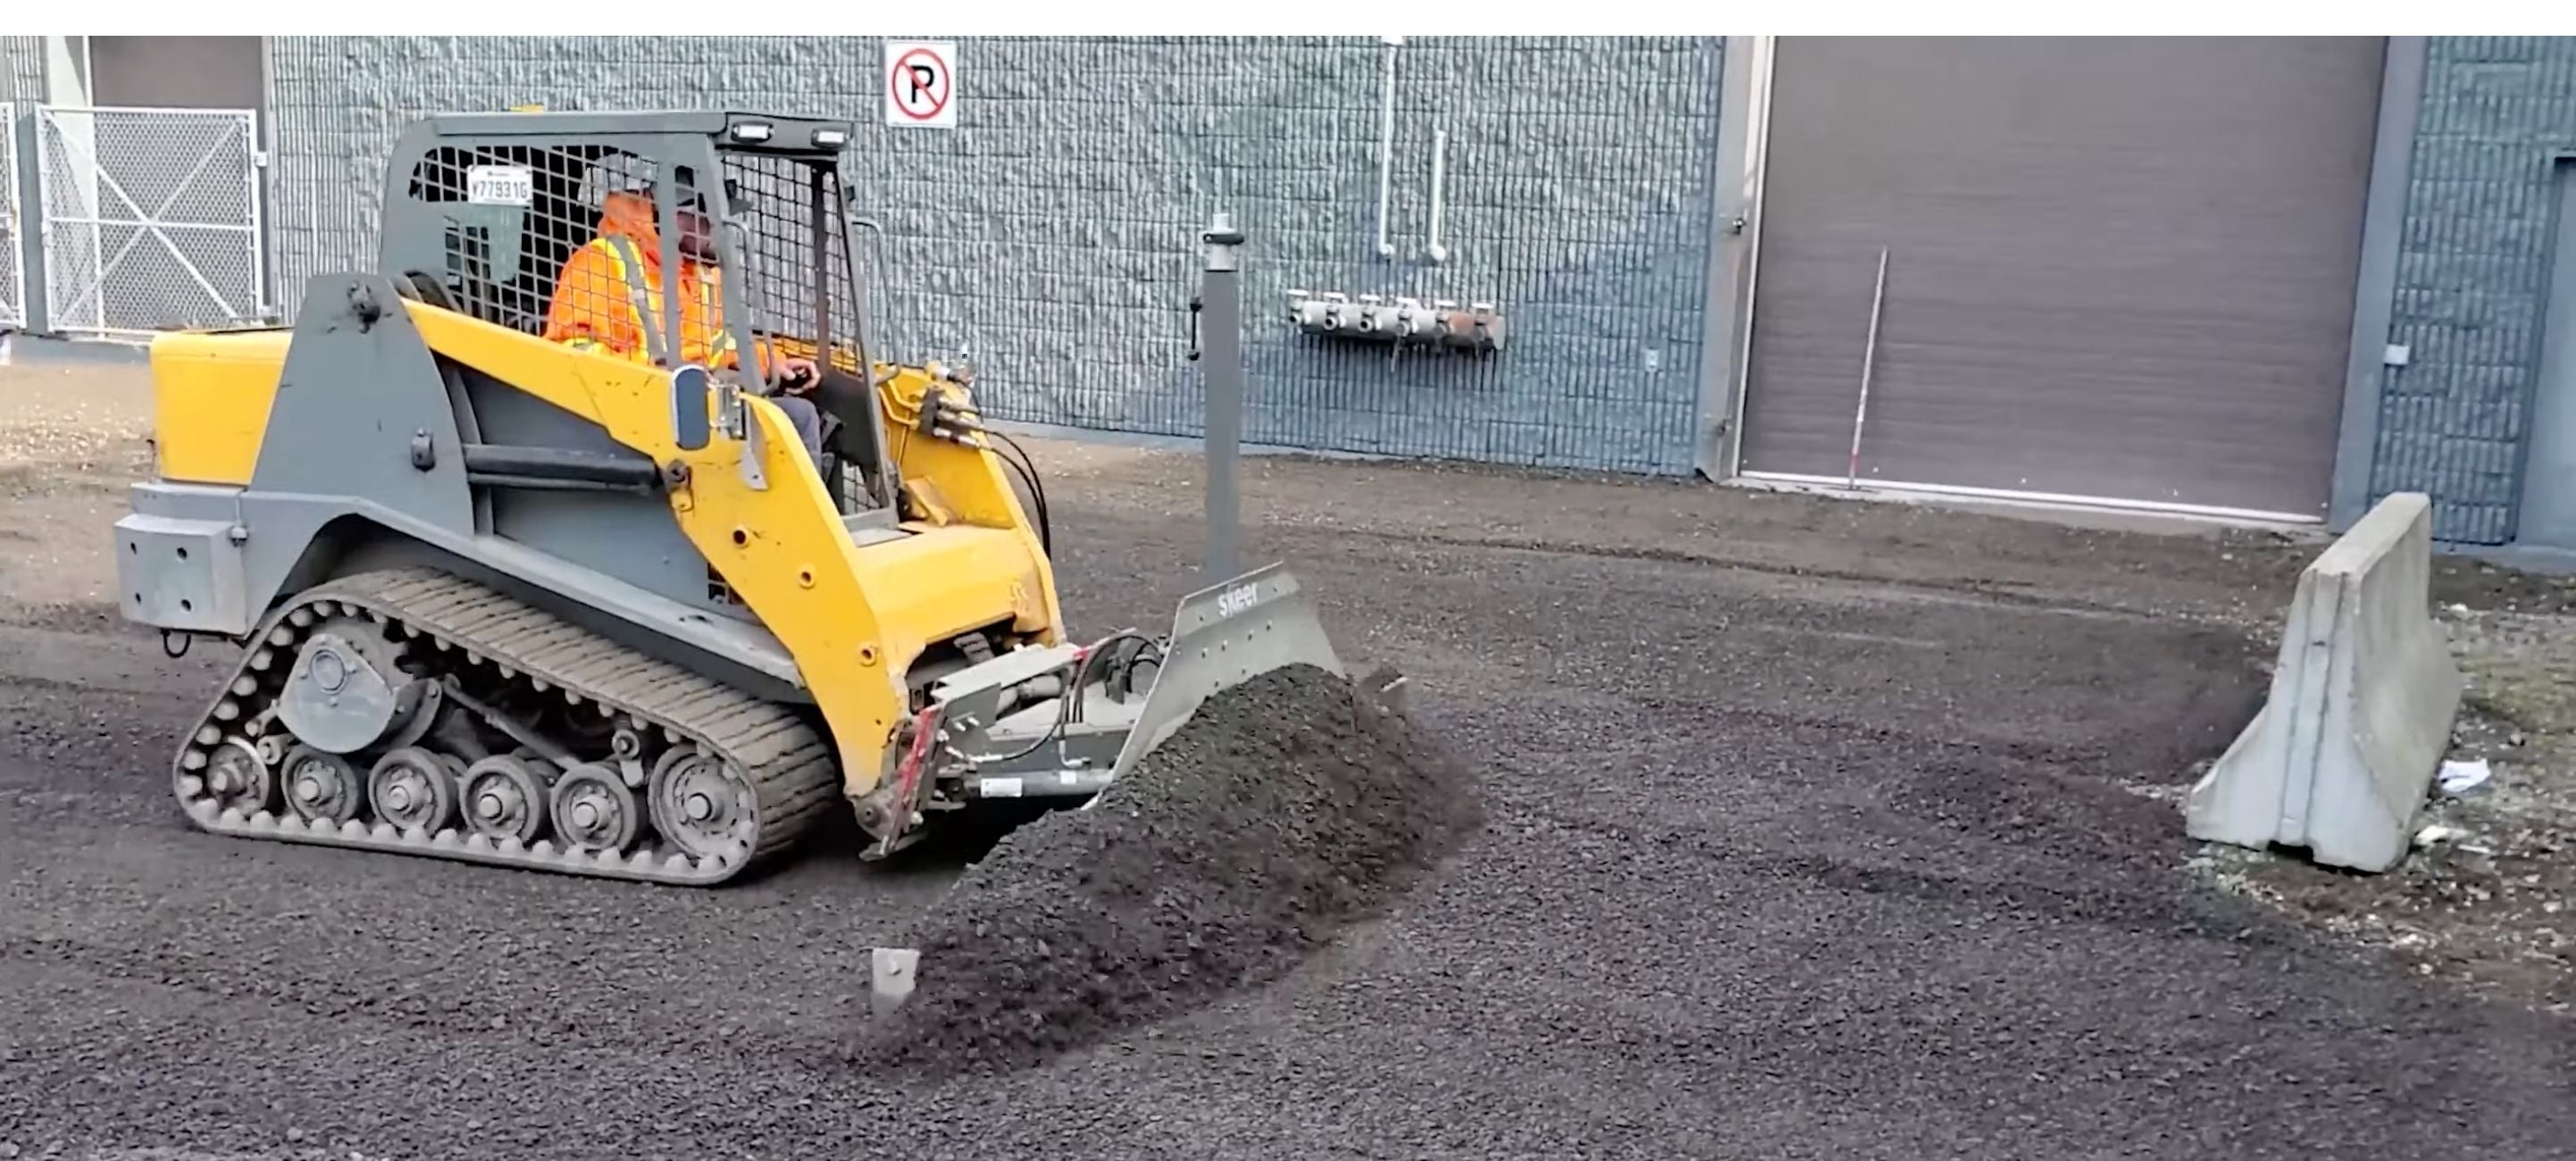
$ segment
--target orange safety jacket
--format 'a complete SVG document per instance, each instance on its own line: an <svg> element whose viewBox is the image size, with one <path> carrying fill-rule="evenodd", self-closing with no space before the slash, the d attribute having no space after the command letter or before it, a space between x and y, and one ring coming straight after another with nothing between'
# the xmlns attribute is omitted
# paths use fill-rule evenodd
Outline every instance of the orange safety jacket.
<svg viewBox="0 0 2576 1161"><path fill-rule="evenodd" d="M560 272L549 304L543 336L548 340L649 364L662 344L652 341L664 327L661 251L652 201L639 194L619 192L608 195L597 236L575 251ZM680 342L671 355L674 366L693 362L713 369L734 368L739 362L732 333L724 326L720 270L683 257L681 263ZM754 355L765 378L773 353L756 341Z"/></svg>

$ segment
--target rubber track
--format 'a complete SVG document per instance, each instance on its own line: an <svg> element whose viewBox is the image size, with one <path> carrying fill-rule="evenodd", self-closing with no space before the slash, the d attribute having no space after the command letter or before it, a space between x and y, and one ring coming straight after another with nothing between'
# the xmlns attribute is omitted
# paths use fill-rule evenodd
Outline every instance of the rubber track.
<svg viewBox="0 0 2576 1161"><path fill-rule="evenodd" d="M674 885L713 886L792 851L839 798L840 779L829 743L788 709L621 645L486 587L431 569L407 568L349 575L310 589L267 619L240 667L187 739L174 764L173 787L193 824L212 833L257 840L288 841ZM649 724L662 741L690 740L749 776L756 791L757 829L749 851L700 857L654 850L659 837L650 822L626 856L561 849L545 838L525 845L450 828L433 835L355 819L342 823L224 809L191 785L223 735L234 735L278 694L306 628L293 624L298 611L309 611L308 627L323 623L335 606L384 620L419 653L455 668L460 663L501 666L502 675L558 696L575 693L583 703ZM246 677L257 689L236 697ZM230 720L220 717L227 702L235 708Z"/></svg>

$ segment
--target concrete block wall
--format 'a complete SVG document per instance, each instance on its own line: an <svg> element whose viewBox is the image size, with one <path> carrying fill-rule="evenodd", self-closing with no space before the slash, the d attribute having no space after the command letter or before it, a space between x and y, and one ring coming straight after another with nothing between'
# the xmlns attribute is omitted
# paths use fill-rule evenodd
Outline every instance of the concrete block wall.
<svg viewBox="0 0 2576 1161"><path fill-rule="evenodd" d="M1015 420L1186 437L1201 428L1185 328L1199 262L1195 234L1222 205L1249 234L1247 440L1339 451L1663 474L1690 472L1704 343L1721 39L1416 38L1399 49L1390 261L1375 254L1379 125L1386 48L1376 39L967 39L960 44L957 131L888 128L876 90L881 42L866 39L277 37L272 48L278 174L273 227L282 282L371 262L385 156L401 123L440 110L671 108L710 104L851 117L859 124L857 186L865 208L884 223L893 291L884 311L910 353L970 348L988 413ZM1506 312L1510 346L1489 358L1406 353L1303 337L1284 318L1287 288L1493 301ZM1435 128L1448 131L1442 265L1427 262L1431 146Z"/></svg>
<svg viewBox="0 0 2576 1161"><path fill-rule="evenodd" d="M2538 370L2552 252L2555 196L2553 151L2576 148L2576 40L2547 37L2433 37L2428 43L2424 91L2411 166L2390 341L2411 346L2409 365L2384 371L2379 436L2371 472L2371 500L2414 489L2433 496L2436 539L2496 545L2510 538L2520 486L2521 457Z"/></svg>

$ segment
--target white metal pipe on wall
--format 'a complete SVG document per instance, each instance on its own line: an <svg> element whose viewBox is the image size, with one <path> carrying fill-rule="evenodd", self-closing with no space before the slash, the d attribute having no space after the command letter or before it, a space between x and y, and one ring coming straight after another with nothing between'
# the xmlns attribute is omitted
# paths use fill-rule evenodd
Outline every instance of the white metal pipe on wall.
<svg viewBox="0 0 2576 1161"><path fill-rule="evenodd" d="M1381 116L1381 138L1379 146L1380 169L1378 187L1376 250L1381 257L1393 257L1397 250L1390 237L1389 211L1391 199L1397 56L1403 40L1401 36L1382 37L1386 48Z"/></svg>
<svg viewBox="0 0 2576 1161"><path fill-rule="evenodd" d="M1445 156L1447 136L1445 129L1437 129L1434 136L1430 190L1431 208L1427 254L1432 263L1445 263L1449 253L1442 240L1444 200Z"/></svg>

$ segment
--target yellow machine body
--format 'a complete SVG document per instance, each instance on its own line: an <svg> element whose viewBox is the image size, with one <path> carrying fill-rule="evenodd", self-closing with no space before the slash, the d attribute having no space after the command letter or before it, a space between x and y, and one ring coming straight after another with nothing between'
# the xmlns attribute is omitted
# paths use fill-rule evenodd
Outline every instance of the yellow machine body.
<svg viewBox="0 0 2576 1161"><path fill-rule="evenodd" d="M153 394L156 473L163 479L187 483L248 487L265 437L270 409L289 348L290 330L209 333L179 332L156 336L150 348Z"/></svg>
<svg viewBox="0 0 2576 1161"><path fill-rule="evenodd" d="M601 427L618 442L661 463L688 465L687 482L667 494L676 524L789 653L831 728L849 798L865 796L889 773L894 730L909 714L906 673L928 644L998 622L1044 645L1063 641L1061 613L1050 563L994 452L943 440L898 438L892 447L901 478L927 519L906 521L904 538L861 548L848 535L816 469L781 411L764 399L746 398L759 429L766 490L750 488L737 469L744 443L719 436L692 452L672 442L669 371L553 343L434 306L403 303L430 349ZM256 465L288 349L288 331L170 333L152 344L158 472L177 482L247 486ZM963 392L920 368L877 365L879 402L889 430L904 431L916 421L925 391Z"/></svg>

